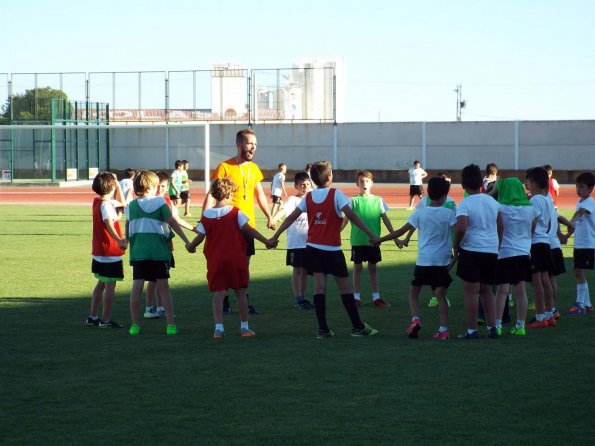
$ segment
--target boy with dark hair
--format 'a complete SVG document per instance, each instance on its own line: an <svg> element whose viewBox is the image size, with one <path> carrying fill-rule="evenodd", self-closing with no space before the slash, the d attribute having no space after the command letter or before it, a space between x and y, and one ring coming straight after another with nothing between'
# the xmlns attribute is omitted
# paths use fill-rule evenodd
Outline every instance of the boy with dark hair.
<svg viewBox="0 0 595 446"><path fill-rule="evenodd" d="M421 168L421 164L417 159L413 163L413 167L408 170L410 181L410 188L409 195L410 197L408 210L413 210L413 205L415 195L421 200L423 193L423 180L427 175L426 171Z"/></svg>
<svg viewBox="0 0 595 446"><path fill-rule="evenodd" d="M571 314L580 314L591 313L593 310L589 294L588 283L585 276L585 270L593 270L595 262L595 202L591 196L595 183L595 175L591 172L583 172L576 179L576 191L579 198L576 207L576 211L570 222L574 227L574 264L577 287L577 297L576 302L567 313Z"/></svg>
<svg viewBox="0 0 595 446"><path fill-rule="evenodd" d="M184 205L184 216L191 216L189 209L190 205L190 185L192 181L189 177L188 171L189 167L189 162L186 160L182 160L181 162L182 164L181 179L180 196L181 204Z"/></svg>
<svg viewBox="0 0 595 446"><path fill-rule="evenodd" d="M327 274L333 275L340 291L343 304L350 318L352 324L351 337L362 337L375 335L379 332L360 320L347 267L341 246L342 212L372 239L377 240L374 235L364 223L353 211L349 206L349 200L340 190L330 187L333 179L332 166L329 162L324 161L315 163L312 167L311 174L312 179L318 188L308 193L298 206L284 221L274 235L271 240L276 241L281 233L287 229L302 213L307 213L309 226L306 253L306 262L308 273L314 275L314 305L319 328L317 336L320 339L334 336L333 331L329 329L326 319L326 302Z"/></svg>
<svg viewBox="0 0 595 446"><path fill-rule="evenodd" d="M180 196L182 185L182 176L183 164L182 160L175 160L175 170L171 174L170 178L169 191L169 196L171 201L174 206L178 205L180 201Z"/></svg>
<svg viewBox="0 0 595 446"><path fill-rule="evenodd" d="M122 191L123 197L123 205L126 206L133 198L133 179L136 173L134 169L128 167L125 171L125 175L123 179L119 183Z"/></svg>
<svg viewBox="0 0 595 446"><path fill-rule="evenodd" d="M286 163L279 163L278 167L278 171L273 177L271 185L271 197L272 201L271 216L274 218L278 212L282 209L283 205L282 196L287 196L287 192L285 186L285 176L287 168Z"/></svg>
<svg viewBox="0 0 595 446"><path fill-rule="evenodd" d="M429 285L438 301L440 325L433 338L443 340L450 338L447 326L448 320L448 303L446 299L446 292L452 280L448 272L452 257L452 246L451 231L456 223L455 212L443 206L451 184L442 177L432 177L428 183L428 194L430 198L430 204L415 211L408 219L406 224L399 229L379 239L378 243L397 238L418 228L419 230L418 255L409 293L409 304L412 320L407 330L408 338L416 338L422 326L419 314L419 296L423 285Z"/></svg>
<svg viewBox="0 0 595 446"><path fill-rule="evenodd" d="M466 319L467 329L466 333L459 335L459 339L476 339L480 337L477 331L478 294L481 300L487 320L487 337L494 339L498 337L495 320L495 299L492 290L495 278L499 247L501 242L503 229L501 211L501 206L496 200L485 194L481 194L482 178L480 169L477 165L471 164L462 169L462 185L468 196L462 200L456 211L457 222L455 231L454 252L453 264L458 259L457 274L463 281Z"/></svg>

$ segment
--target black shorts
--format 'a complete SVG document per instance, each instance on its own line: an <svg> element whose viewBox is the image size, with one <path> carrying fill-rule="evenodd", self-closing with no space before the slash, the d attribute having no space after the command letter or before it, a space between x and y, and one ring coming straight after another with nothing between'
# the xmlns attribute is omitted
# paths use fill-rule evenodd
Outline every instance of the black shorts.
<svg viewBox="0 0 595 446"><path fill-rule="evenodd" d="M298 249L288 249L286 256L286 265L294 267L306 267L306 248L300 248Z"/></svg>
<svg viewBox="0 0 595 446"><path fill-rule="evenodd" d="M322 273L344 278L349 276L344 254L342 250L334 251L329 251L318 249L307 245L306 252L306 265L308 274Z"/></svg>
<svg viewBox="0 0 595 446"><path fill-rule="evenodd" d="M190 192L187 190L185 190L180 192L180 196L181 200L186 201L191 197Z"/></svg>
<svg viewBox="0 0 595 446"><path fill-rule="evenodd" d="M531 268L530 273L534 274L547 271L548 272L553 269L552 263L553 265L552 255L549 243L537 243L531 245L531 255L530 264Z"/></svg>
<svg viewBox="0 0 595 446"><path fill-rule="evenodd" d="M520 256L516 256L499 259L497 265L496 284L513 284L515 285L522 281L526 281L528 276L530 273L530 260L528 255L522 255Z"/></svg>
<svg viewBox="0 0 595 446"><path fill-rule="evenodd" d="M409 195L412 196L419 195L419 196L423 195L423 185L410 185L409 191Z"/></svg>
<svg viewBox="0 0 595 446"><path fill-rule="evenodd" d="M169 195L170 200L175 201L180 199L180 196L178 195Z"/></svg>
<svg viewBox="0 0 595 446"><path fill-rule="evenodd" d="M274 204L276 204L281 202L281 197L274 195L271 196L272 202Z"/></svg>
<svg viewBox="0 0 595 446"><path fill-rule="evenodd" d="M95 277L103 282L113 282L122 280L124 277L123 262L121 260L114 262L100 262L92 258L92 266L91 270Z"/></svg>
<svg viewBox="0 0 595 446"><path fill-rule="evenodd" d="M381 255L381 251L379 246L353 246L351 250L351 260L356 264L360 264L366 262L373 264L379 263L382 260Z"/></svg>
<svg viewBox="0 0 595 446"><path fill-rule="evenodd" d="M452 281L447 266L422 266L416 265L413 274L411 284L413 286L418 286L429 285L432 290L441 287L448 288Z"/></svg>
<svg viewBox="0 0 595 446"><path fill-rule="evenodd" d="M457 275L464 281L472 283L480 283L494 285L496 278L496 272L498 261L497 254L469 251L463 249L459 249L459 253L457 269Z"/></svg>
<svg viewBox="0 0 595 446"><path fill-rule="evenodd" d="M552 258L552 269L549 270L549 275L557 276L566 272L564 259L562 249L560 248L555 248L551 250Z"/></svg>
<svg viewBox="0 0 595 446"><path fill-rule="evenodd" d="M575 248L573 253L574 265L574 269L581 269L592 270L594 269L594 265L595 249L580 249Z"/></svg>
<svg viewBox="0 0 595 446"><path fill-rule="evenodd" d="M246 242L246 252L247 256L253 256L255 253L255 242L253 237L243 232L243 235Z"/></svg>
<svg viewBox="0 0 595 446"><path fill-rule="evenodd" d="M169 262L161 260L145 260L143 261L137 261L131 262L133 269L133 280L137 280L154 281L158 279L169 279Z"/></svg>

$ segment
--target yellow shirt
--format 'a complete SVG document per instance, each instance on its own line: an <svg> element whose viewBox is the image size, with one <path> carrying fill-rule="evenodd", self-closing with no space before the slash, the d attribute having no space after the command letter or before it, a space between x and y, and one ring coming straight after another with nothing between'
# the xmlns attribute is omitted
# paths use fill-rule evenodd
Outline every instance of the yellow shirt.
<svg viewBox="0 0 595 446"><path fill-rule="evenodd" d="M249 162L239 166L235 157L221 162L214 171L211 177L211 181L220 178L226 177L232 180L236 185L238 189L232 198L231 205L237 207L249 217L249 222L250 226L255 227L254 207L254 194L256 185L263 180L263 175L258 165L253 162Z"/></svg>

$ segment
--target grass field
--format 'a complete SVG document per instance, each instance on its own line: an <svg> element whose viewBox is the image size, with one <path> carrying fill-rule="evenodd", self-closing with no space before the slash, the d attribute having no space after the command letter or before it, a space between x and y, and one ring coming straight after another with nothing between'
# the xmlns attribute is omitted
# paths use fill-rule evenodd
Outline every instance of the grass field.
<svg viewBox="0 0 595 446"><path fill-rule="evenodd" d="M333 339L317 340L314 313L294 310L284 250L267 251L260 245L253 261L250 295L262 314L250 319L256 338L240 338L237 311L225 318L227 337L219 342L212 341L212 317L202 252L190 256L178 243L171 281L180 336L166 337L164 321L143 321L141 336L130 337L125 330L101 330L84 326L95 281L90 272L90 207L34 206L1 206L0 235L2 250L0 299L1 359L0 444L162 444L187 445L377 445L440 444L465 445L536 444L592 444L594 434L595 316L562 316L556 328L529 332L525 339L505 335L497 340L435 342L431 337L437 326L437 310L425 308L430 291L424 290L422 301L424 327L418 340L408 340L404 332L409 322L407 295L417 244L401 251L391 244L383 245L383 261L379 266L382 297L394 305L385 310L368 304L360 307L363 318L380 331L380 336L361 339L349 337L350 326L333 283L327 296L329 323L337 335ZM449 327L452 337L464 330L461 283L456 278L448 294L452 302ZM564 248L568 273L560 277L559 309L565 310L573 301L575 290L570 247ZM128 296L131 284L131 269L126 265L126 280L118 285L114 320L129 324ZM405 210L391 210L389 215L395 227L400 227L408 214ZM589 273L590 288L595 289L595 275ZM369 288L364 276L363 296Z"/></svg>

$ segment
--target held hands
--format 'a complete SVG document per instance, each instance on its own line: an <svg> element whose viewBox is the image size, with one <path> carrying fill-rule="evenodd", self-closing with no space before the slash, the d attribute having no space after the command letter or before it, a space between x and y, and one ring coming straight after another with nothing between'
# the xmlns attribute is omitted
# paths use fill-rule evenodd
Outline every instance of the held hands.
<svg viewBox="0 0 595 446"><path fill-rule="evenodd" d="M380 238L376 236L369 236L369 242L371 246L379 246L381 243Z"/></svg>
<svg viewBox="0 0 595 446"><path fill-rule="evenodd" d="M192 244L191 243L187 243L185 246L186 249L188 253L192 253L191 254L196 252L196 247L192 246Z"/></svg>
<svg viewBox="0 0 595 446"><path fill-rule="evenodd" d="M118 241L118 245L120 249L125 250L127 249L128 245L128 240L126 239L121 239L119 240Z"/></svg>
<svg viewBox="0 0 595 446"><path fill-rule="evenodd" d="M401 249L408 246L408 241L406 240L394 239L394 242L396 246L400 249Z"/></svg>
<svg viewBox="0 0 595 446"><path fill-rule="evenodd" d="M278 245L279 241L277 239L273 238L270 239L269 238L265 244L265 245L267 248L268 249L276 249Z"/></svg>

